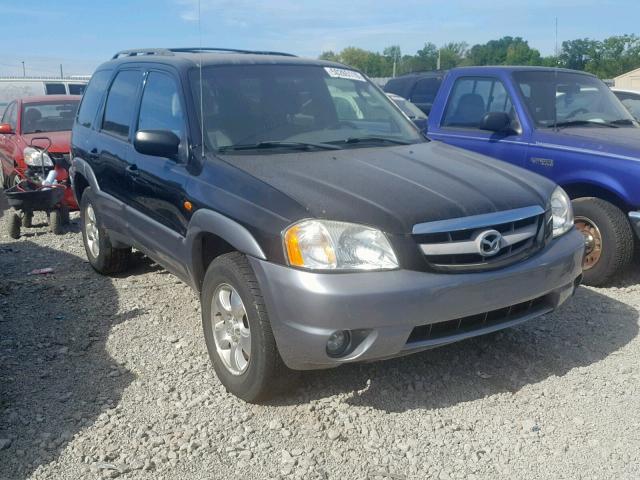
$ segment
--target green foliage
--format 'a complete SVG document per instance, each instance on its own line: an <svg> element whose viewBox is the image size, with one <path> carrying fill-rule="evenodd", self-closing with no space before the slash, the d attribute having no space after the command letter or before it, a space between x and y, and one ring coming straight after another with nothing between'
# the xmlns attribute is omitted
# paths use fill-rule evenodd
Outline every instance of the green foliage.
<svg viewBox="0 0 640 480"><path fill-rule="evenodd" d="M396 64L396 75L412 72L435 70L438 66L438 60L442 70L465 65L523 65L556 66L591 72L602 78L611 78L636 68L640 68L640 37L633 35L621 35L607 38L601 41L587 38L564 41L559 55L543 57L537 49L530 47L527 41L520 37L507 36L470 47L464 42L451 42L439 47L429 41L413 55L402 54L400 46L394 45L385 48L382 53L368 51L357 47L347 47L338 53L331 51L323 52L319 58L343 63L359 69L371 77L388 77L392 75L394 60Z"/></svg>

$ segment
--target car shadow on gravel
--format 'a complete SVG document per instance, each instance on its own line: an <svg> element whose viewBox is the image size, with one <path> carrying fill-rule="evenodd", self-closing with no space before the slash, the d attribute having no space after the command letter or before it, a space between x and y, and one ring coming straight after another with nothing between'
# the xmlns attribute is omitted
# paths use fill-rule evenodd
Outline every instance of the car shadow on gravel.
<svg viewBox="0 0 640 480"><path fill-rule="evenodd" d="M407 410L444 408L498 394L510 392L514 393L525 387L555 376L560 377L576 368L587 367L608 357L631 341L638 333L638 311L628 305L583 286L577 290L577 294L556 312L514 328L401 358L375 363L346 365L333 370L305 372L298 390L276 400L273 405L291 405L341 394L348 394L348 403L390 412L402 412Z"/></svg>
<svg viewBox="0 0 640 480"><path fill-rule="evenodd" d="M123 391L135 378L124 366L116 363L106 350L106 343L111 327L141 314L135 311L118 314L118 295L110 280L96 274L80 257L24 241L0 243L0 393L0 478L25 479L40 466L55 460L77 432L92 425L104 409L118 404ZM55 274L27 276L32 269L55 265Z"/></svg>

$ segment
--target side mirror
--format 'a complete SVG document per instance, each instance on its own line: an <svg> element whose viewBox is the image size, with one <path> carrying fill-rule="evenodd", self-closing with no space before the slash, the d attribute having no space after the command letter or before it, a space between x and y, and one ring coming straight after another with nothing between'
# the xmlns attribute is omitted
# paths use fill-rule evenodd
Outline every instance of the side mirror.
<svg viewBox="0 0 640 480"><path fill-rule="evenodd" d="M507 133L513 131L511 124L511 118L507 113L503 112L488 112L482 117L479 127L480 129L495 132Z"/></svg>
<svg viewBox="0 0 640 480"><path fill-rule="evenodd" d="M0 124L0 134L10 134L14 133L13 129L11 125L7 123L2 123L4 124Z"/></svg>
<svg viewBox="0 0 640 480"><path fill-rule="evenodd" d="M147 155L170 158L175 158L179 150L180 138L174 133L167 130L140 130L136 132L134 140L134 148L140 153Z"/></svg>

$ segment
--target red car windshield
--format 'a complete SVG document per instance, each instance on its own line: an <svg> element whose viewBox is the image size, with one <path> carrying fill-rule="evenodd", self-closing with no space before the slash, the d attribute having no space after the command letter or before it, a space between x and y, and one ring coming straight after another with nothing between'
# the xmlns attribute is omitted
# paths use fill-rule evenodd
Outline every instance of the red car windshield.
<svg viewBox="0 0 640 480"><path fill-rule="evenodd" d="M73 101L64 101L40 103L29 103L23 104L22 113L22 134L67 131L71 130L79 103L78 99Z"/></svg>

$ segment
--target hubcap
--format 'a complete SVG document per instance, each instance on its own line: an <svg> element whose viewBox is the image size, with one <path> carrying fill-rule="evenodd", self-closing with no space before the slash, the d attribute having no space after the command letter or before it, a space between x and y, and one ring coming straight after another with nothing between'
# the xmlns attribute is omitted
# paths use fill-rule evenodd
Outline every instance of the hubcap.
<svg viewBox="0 0 640 480"><path fill-rule="evenodd" d="M84 229L88 247L92 256L95 258L99 256L99 231L97 225L94 209L93 209L92 205L88 205L85 211L85 227Z"/></svg>
<svg viewBox="0 0 640 480"><path fill-rule="evenodd" d="M583 235L585 239L585 256L583 262L583 269L588 270L594 267L600 259L602 254L602 236L596 224L591 220L586 217L575 217L575 226Z"/></svg>
<svg viewBox="0 0 640 480"><path fill-rule="evenodd" d="M249 364L251 351L251 334L246 311L242 300L235 288L227 284L221 284L215 291L212 299L211 318L214 340L218 355L227 369L234 375L240 375L245 372Z"/></svg>

